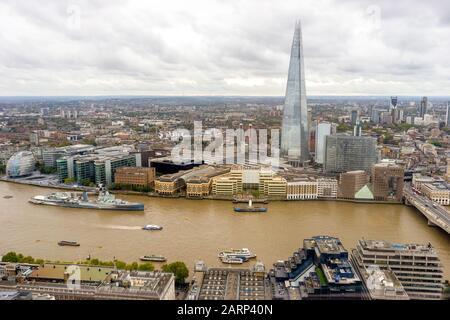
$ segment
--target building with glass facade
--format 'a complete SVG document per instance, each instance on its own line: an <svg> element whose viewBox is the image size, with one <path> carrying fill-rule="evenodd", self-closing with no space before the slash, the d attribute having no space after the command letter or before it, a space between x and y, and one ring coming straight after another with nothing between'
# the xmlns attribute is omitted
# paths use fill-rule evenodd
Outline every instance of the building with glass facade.
<svg viewBox="0 0 450 320"><path fill-rule="evenodd" d="M282 127L281 146L281 155L288 159L289 163L295 166L299 166L305 161L309 160L308 137L308 118L304 68L302 38L301 27L300 22L297 22L295 28L291 51L284 107Z"/></svg>
<svg viewBox="0 0 450 320"><path fill-rule="evenodd" d="M95 146L89 145L79 144L75 144L77 145L72 145L64 147L52 148L43 150L42 154L44 165L47 167L55 168L57 165L57 160L64 157L78 155L87 154L91 153L95 150Z"/></svg>
<svg viewBox="0 0 450 320"><path fill-rule="evenodd" d="M354 136L339 135L335 136L327 136L326 139L325 156L324 171L327 173L339 173L356 170L362 170L369 172L371 168L377 161L377 154L376 147L377 143L376 138L360 136Z"/></svg>
<svg viewBox="0 0 450 320"><path fill-rule="evenodd" d="M8 160L6 167L6 172L8 177L13 178L31 175L34 170L35 166L35 161L33 153L27 151L23 151L15 154Z"/></svg>
<svg viewBox="0 0 450 320"><path fill-rule="evenodd" d="M327 122L319 122L316 129L315 150L315 162L319 164L323 164L324 162L325 148L326 136L331 135L332 131L332 124Z"/></svg>
<svg viewBox="0 0 450 320"><path fill-rule="evenodd" d="M141 166L141 161L140 153L131 152L132 150L125 146L100 149L96 150L95 153L65 157L57 160L57 170L59 181L64 182L65 178L70 178L80 183L85 181L89 181L96 184L96 185L101 184L109 186L113 183L116 169L123 167L134 167Z"/></svg>

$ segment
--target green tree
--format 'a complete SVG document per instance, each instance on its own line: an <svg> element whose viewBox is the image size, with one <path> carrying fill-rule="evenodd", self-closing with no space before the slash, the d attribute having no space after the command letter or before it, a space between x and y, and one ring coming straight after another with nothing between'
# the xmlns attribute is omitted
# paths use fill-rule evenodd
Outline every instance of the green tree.
<svg viewBox="0 0 450 320"><path fill-rule="evenodd" d="M166 264L162 266L162 270L165 272L174 273L176 281L179 284L183 284L185 283L185 279L189 276L189 271L184 262L177 261L170 264Z"/></svg>
<svg viewBox="0 0 450 320"><path fill-rule="evenodd" d="M34 261L33 257L29 256L27 256L23 258L22 261L19 261L23 263L33 264L35 263L35 259Z"/></svg>
<svg viewBox="0 0 450 320"><path fill-rule="evenodd" d="M117 269L121 270L125 270L127 265L125 262L117 260L115 263Z"/></svg>
<svg viewBox="0 0 450 320"><path fill-rule="evenodd" d="M139 271L153 271L155 269L153 264L149 263L143 263L145 264L140 264L138 268Z"/></svg>
<svg viewBox="0 0 450 320"><path fill-rule="evenodd" d="M71 184L76 182L77 181L73 178L65 178L64 181L65 184Z"/></svg>
<svg viewBox="0 0 450 320"><path fill-rule="evenodd" d="M14 252L9 252L2 257L2 262L10 262L15 263L19 262L19 259L16 253Z"/></svg>
<svg viewBox="0 0 450 320"><path fill-rule="evenodd" d="M127 265L126 268L128 270L133 271L138 270L138 266L139 267L137 262L133 262L133 263Z"/></svg>
<svg viewBox="0 0 450 320"><path fill-rule="evenodd" d="M91 182L89 179L83 179L79 182L84 186L90 186Z"/></svg>

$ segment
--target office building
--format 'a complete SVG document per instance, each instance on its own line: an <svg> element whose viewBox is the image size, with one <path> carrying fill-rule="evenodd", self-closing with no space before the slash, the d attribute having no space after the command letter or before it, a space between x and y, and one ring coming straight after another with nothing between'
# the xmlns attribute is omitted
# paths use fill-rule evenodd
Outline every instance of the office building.
<svg viewBox="0 0 450 320"><path fill-rule="evenodd" d="M450 189L446 182L440 181L433 181L435 182L427 183L423 183L420 188L420 191L431 200L441 205L450 205Z"/></svg>
<svg viewBox="0 0 450 320"><path fill-rule="evenodd" d="M17 153L10 157L6 165L6 173L9 178L17 178L31 175L35 168L35 159L33 153L29 151L22 151Z"/></svg>
<svg viewBox="0 0 450 320"><path fill-rule="evenodd" d="M229 168L221 168L205 165L194 168L190 170L182 171L172 174L168 174L161 176L155 180L155 191L161 195L174 195L178 193L186 192L186 196L192 198L201 198L210 194L212 186L212 181L214 177L224 175L229 172Z"/></svg>
<svg viewBox="0 0 450 320"><path fill-rule="evenodd" d="M257 263L252 269L238 268L208 268L204 262L197 262L194 272L194 281L187 297L188 300L270 300L272 297L269 286L265 278L265 268L263 264Z"/></svg>
<svg viewBox="0 0 450 320"><path fill-rule="evenodd" d="M324 162L325 152L326 136L331 135L332 133L332 124L327 122L319 122L316 129L315 148L315 162L319 164L323 164Z"/></svg>
<svg viewBox="0 0 450 320"><path fill-rule="evenodd" d="M289 181L287 181L287 200L313 200L318 198L318 182L314 177L306 176L304 177L299 177Z"/></svg>
<svg viewBox="0 0 450 320"><path fill-rule="evenodd" d="M354 267L349 259L348 253L338 238L326 236L317 236L303 241L303 247L299 249L290 257L285 261L279 261L274 264L274 268L270 270L268 276L273 294L274 300L350 299L362 299L362 282L356 272Z"/></svg>
<svg viewBox="0 0 450 320"><path fill-rule="evenodd" d="M353 126L356 125L356 124L358 120L358 111L356 110L352 110L351 113L351 123Z"/></svg>
<svg viewBox="0 0 450 320"><path fill-rule="evenodd" d="M430 244L426 245L416 244L406 244L392 243L387 241L369 240L358 240L357 248L353 251L353 257L359 268L363 267L367 268L372 265L376 265L383 270L391 270L402 284L410 299L441 299L443 286L443 268L437 253L435 249Z"/></svg>
<svg viewBox="0 0 450 320"><path fill-rule="evenodd" d="M291 51L289 68L284 107L281 137L281 155L287 158L291 165L298 166L309 159L308 140L308 116L304 66L303 55L302 35L300 22L297 22L295 28Z"/></svg>
<svg viewBox="0 0 450 320"><path fill-rule="evenodd" d="M355 194L363 188L369 181L369 176L365 171L361 170L352 171L340 174L338 193L338 198L349 199L355 199Z"/></svg>
<svg viewBox="0 0 450 320"><path fill-rule="evenodd" d="M213 179L212 184L212 195L229 196L240 193L244 190L250 190L259 191L260 194L271 195L278 198L283 193L284 185L283 179L277 179L275 173L270 166L252 165L233 165L229 173Z"/></svg>
<svg viewBox="0 0 450 320"><path fill-rule="evenodd" d="M154 185L155 175L155 168L133 167L123 167L116 169L115 174L114 183L119 185L123 185L135 187L151 187Z"/></svg>
<svg viewBox="0 0 450 320"><path fill-rule="evenodd" d="M193 174L188 176L185 180L186 184L186 196L189 198L202 198L210 195L212 187L212 181L214 177L220 176L224 175L231 170L228 168L223 168L208 166L204 169L200 170L193 170Z"/></svg>
<svg viewBox="0 0 450 320"><path fill-rule="evenodd" d="M59 181L63 182L68 178L80 183L89 181L90 182L97 185L102 184L108 187L114 182L116 169L123 167L139 167L141 164L141 158L139 153L130 153L134 149L130 146L125 145L121 146L98 149L93 152L82 155L66 156L57 160L57 170Z"/></svg>
<svg viewBox="0 0 450 320"><path fill-rule="evenodd" d="M338 193L338 183L336 179L334 178L318 178L317 181L317 186L318 198L336 198Z"/></svg>
<svg viewBox="0 0 450 320"><path fill-rule="evenodd" d="M419 117L423 118L427 112L428 103L428 99L427 97L423 97L421 100L419 110Z"/></svg>
<svg viewBox="0 0 450 320"><path fill-rule="evenodd" d="M375 200L380 200L384 201L389 200L402 201L403 195L404 173L404 167L393 162L389 161L380 163L374 165L372 169L372 177L373 193Z"/></svg>
<svg viewBox="0 0 450 320"><path fill-rule="evenodd" d="M119 270L113 267L106 266L84 265L74 265L58 263L46 263L33 268L29 268L27 272L21 272L18 276L26 281L17 281L14 285L17 290L22 291L31 292L35 296L36 294L45 295L52 295L58 300L175 300L175 277L173 273Z"/></svg>
<svg viewBox="0 0 450 320"><path fill-rule="evenodd" d="M173 174L183 170L184 171L192 169L201 165L203 163L194 163L194 160L188 161L186 162L176 163L172 161L171 157L164 157L160 158L154 158L148 160L150 167L155 167L156 173L161 174Z"/></svg>
<svg viewBox="0 0 450 320"><path fill-rule="evenodd" d="M363 281L364 286L368 292L370 300L409 300L409 298L401 283L392 271L388 269L382 269L375 265L370 265L366 267L362 266L361 269L355 262L355 266L359 272Z"/></svg>
<svg viewBox="0 0 450 320"><path fill-rule="evenodd" d="M287 189L287 180L282 177L276 176L272 176L270 179L264 180L261 184L262 191L264 195L272 199L286 199Z"/></svg>
<svg viewBox="0 0 450 320"><path fill-rule="evenodd" d="M362 136L355 136L338 135L334 136L326 136L325 156L324 171L328 173L339 173L356 170L363 170L369 172L370 168L377 162L377 152L376 150L377 142L375 138Z"/></svg>
<svg viewBox="0 0 450 320"><path fill-rule="evenodd" d="M45 166L51 168L56 168L56 161L61 158L71 156L88 154L93 152L96 148L91 145L77 144L74 145L63 147L47 149L42 151L43 161Z"/></svg>
<svg viewBox="0 0 450 320"><path fill-rule="evenodd" d="M447 102L446 111L446 118L445 125L448 127L450 127L450 107L449 102Z"/></svg>

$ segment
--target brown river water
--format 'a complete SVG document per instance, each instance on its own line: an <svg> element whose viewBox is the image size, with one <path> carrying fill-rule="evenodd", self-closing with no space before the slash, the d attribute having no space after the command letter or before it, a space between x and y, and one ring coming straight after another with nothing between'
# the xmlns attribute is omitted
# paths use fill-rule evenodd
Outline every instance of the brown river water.
<svg viewBox="0 0 450 320"><path fill-rule="evenodd" d="M85 259L87 255L104 260L118 259L129 262L137 261L140 256L153 254L164 255L171 261L184 261L191 269L196 260L203 260L210 266L222 266L217 257L218 252L225 249L246 247L253 251L268 269L275 261L285 259L301 246L303 239L316 235L329 235L339 237L348 250L354 248L358 239L380 239L398 242L431 243L437 250L444 266L445 278L450 280L450 236L438 228L429 227L425 218L413 208L400 205L376 204L360 204L331 201L285 201L268 203L268 213L235 214L232 201L169 199L119 195L118 197L126 200L145 203L145 212L125 212L64 208L30 204L27 200L35 195L50 193L56 190L31 186L0 182L0 254L13 251L49 260L72 261ZM56 243L61 240L71 240L80 242L81 247L59 247ZM146 224L157 224L163 226L163 231L144 231L140 229ZM14 196L8 200L3 196Z"/></svg>

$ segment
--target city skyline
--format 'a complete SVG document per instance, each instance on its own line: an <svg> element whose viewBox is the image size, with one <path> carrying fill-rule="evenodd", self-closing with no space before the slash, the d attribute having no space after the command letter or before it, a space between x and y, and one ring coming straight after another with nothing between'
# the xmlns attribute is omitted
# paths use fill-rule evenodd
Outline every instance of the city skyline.
<svg viewBox="0 0 450 320"><path fill-rule="evenodd" d="M101 5L80 1L70 5L49 1L42 3L39 9L33 9L25 2L2 2L0 13L1 39L5 49L1 55L0 69L3 75L0 84L0 96L105 95L200 95L282 96L286 80L286 66L289 55L290 31L295 20L302 18L305 41L306 74L308 91L312 95L414 95L421 96L448 95L448 59L445 53L450 45L446 33L449 28L446 3L441 1L405 3L358 1L335 2L331 1L273 4L269 2L224 3L219 1L180 3L172 1L166 5L130 2L123 4L110 3Z"/></svg>

